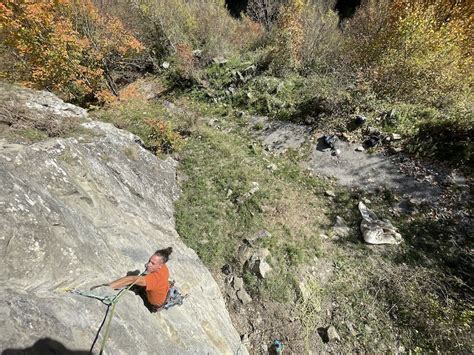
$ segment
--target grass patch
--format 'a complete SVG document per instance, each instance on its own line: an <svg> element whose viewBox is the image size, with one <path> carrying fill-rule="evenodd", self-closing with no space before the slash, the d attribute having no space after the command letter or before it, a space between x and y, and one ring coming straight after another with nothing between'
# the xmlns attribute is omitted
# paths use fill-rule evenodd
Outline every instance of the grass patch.
<svg viewBox="0 0 474 355"><path fill-rule="evenodd" d="M264 228L272 237L260 240L257 246L269 249L272 255L267 259L274 270L263 281L249 273L242 272L248 288L252 294L280 301L295 299L295 276L300 264L321 252L321 245L318 232L326 222L324 208L320 201L323 189L320 183L283 158L269 158L261 147L250 143L246 138L232 133L219 131L202 123L189 139L182 152L181 171L187 178L182 188L182 195L176 205L177 230L188 245L193 248L208 266L216 271L226 263L237 265L236 252L243 239L251 237ZM271 161L279 167L274 173L267 167ZM248 194L255 185L259 187L254 193Z"/></svg>
<svg viewBox="0 0 474 355"><path fill-rule="evenodd" d="M92 114L96 119L114 124L118 128L127 130L139 136L143 141L146 148L157 154L167 154L180 150L184 143L183 139L192 131L194 123L194 117L180 113L173 113L166 109L162 103L158 103L136 100L133 101L127 101L122 104L113 106L107 109L97 111Z"/></svg>

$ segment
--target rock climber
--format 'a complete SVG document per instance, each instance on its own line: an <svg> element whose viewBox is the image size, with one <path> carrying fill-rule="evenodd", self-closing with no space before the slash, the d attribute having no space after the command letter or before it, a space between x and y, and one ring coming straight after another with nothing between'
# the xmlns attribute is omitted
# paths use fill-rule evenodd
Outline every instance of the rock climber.
<svg viewBox="0 0 474 355"><path fill-rule="evenodd" d="M169 257L172 252L172 247L158 250L151 256L146 264L146 273L144 276L140 275L131 275L120 278L112 282L92 287L91 290L103 286L109 286L116 290L130 285L139 286L141 290L145 292L146 298L148 302L147 306L152 310L159 310L164 304L170 287L169 278L169 271L166 263L169 259Z"/></svg>

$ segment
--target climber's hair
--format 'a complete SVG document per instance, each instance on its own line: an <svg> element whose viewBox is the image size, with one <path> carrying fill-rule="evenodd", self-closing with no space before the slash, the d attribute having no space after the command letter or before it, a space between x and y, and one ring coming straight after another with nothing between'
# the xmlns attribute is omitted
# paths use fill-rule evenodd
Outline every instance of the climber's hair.
<svg viewBox="0 0 474 355"><path fill-rule="evenodd" d="M173 250L172 247L168 247L168 248L158 250L153 254L162 257L163 261L163 263L166 263L169 259L169 257Z"/></svg>

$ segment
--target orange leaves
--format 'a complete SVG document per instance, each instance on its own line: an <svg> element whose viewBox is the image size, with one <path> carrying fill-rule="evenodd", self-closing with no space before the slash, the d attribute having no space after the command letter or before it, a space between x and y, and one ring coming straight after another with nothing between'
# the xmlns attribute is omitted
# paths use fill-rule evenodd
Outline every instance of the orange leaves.
<svg viewBox="0 0 474 355"><path fill-rule="evenodd" d="M116 59L137 53L143 49L142 45L126 30L118 19L100 14L90 0L4 0L0 6L0 29L5 48L17 58L6 75L2 75L25 83L29 86L56 91L68 100L82 100L84 96L94 94L107 89L103 76L104 64L111 66Z"/></svg>
<svg viewBox="0 0 474 355"><path fill-rule="evenodd" d="M150 131L148 137L150 143L153 149L155 149L157 154L161 153L171 153L180 149L184 143L183 139L179 133L173 130L171 123L166 121L153 119L149 119L145 121Z"/></svg>

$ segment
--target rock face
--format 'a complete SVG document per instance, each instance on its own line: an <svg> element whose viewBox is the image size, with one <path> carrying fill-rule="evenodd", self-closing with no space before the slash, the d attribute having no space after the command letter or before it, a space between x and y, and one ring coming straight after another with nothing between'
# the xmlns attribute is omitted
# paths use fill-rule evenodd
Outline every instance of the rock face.
<svg viewBox="0 0 474 355"><path fill-rule="evenodd" d="M174 226L173 204L179 193L175 175L176 163L173 159L160 160L137 144L137 137L107 124L91 121L82 124L91 132L74 138L55 138L27 146L0 141L0 249L2 256L2 272L0 276L0 348L12 351L26 349L39 353L51 348L88 351L107 308L100 301L63 292L67 286L83 289L124 276L129 271L142 270L149 256L158 248L172 246L174 250L168 263L171 275L183 292L188 294L183 306L151 314L138 296L128 290L117 305L106 347L106 353L114 354L191 353L248 353L232 325L217 285L194 252L181 242ZM34 98L35 110L48 109L63 102L47 93L35 93ZM97 293L114 294L110 288L100 288ZM101 336L94 350L99 348Z"/></svg>

